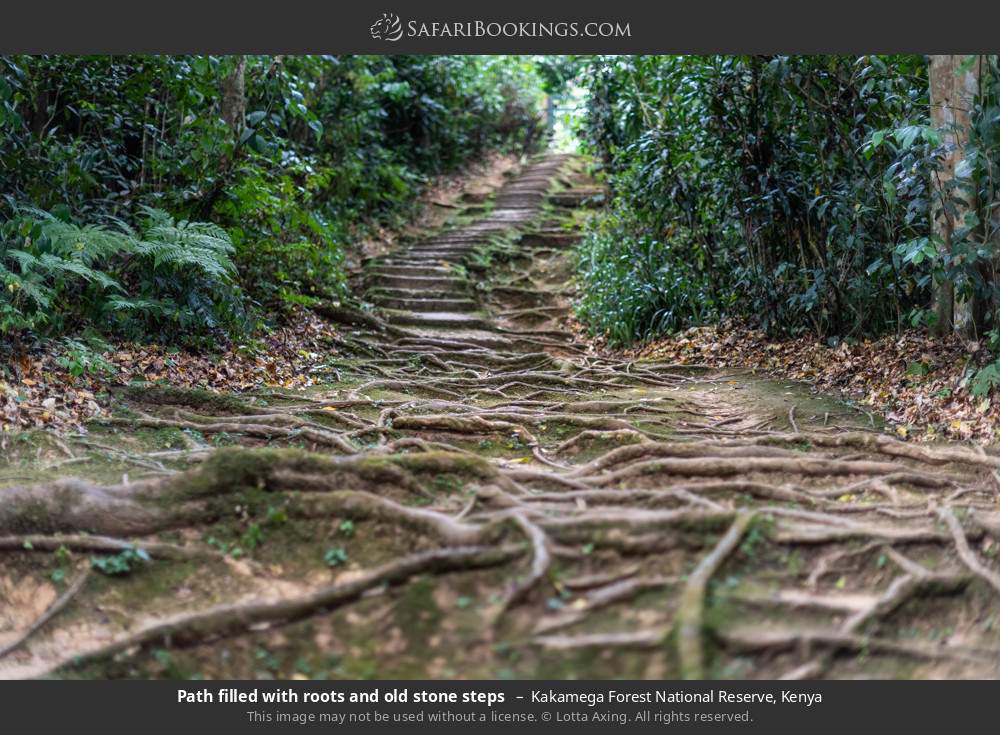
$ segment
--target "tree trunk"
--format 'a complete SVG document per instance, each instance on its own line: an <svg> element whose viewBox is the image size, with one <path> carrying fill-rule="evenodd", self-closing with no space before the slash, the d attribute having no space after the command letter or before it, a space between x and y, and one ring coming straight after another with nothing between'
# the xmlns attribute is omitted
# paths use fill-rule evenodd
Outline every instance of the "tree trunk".
<svg viewBox="0 0 1000 735"><path fill-rule="evenodd" d="M223 119L235 136L239 136L244 124L246 107L245 92L245 80L246 58L243 54L234 57L232 71L223 80L221 86L222 95L221 112Z"/></svg>
<svg viewBox="0 0 1000 735"><path fill-rule="evenodd" d="M240 139L245 123L246 103L245 84L246 58L243 54L231 58L232 67L230 71L222 80L220 84L221 99L220 106L220 113L232 136L232 148L220 157L219 169L214 182L201 199L196 211L198 217L209 219L216 201L228 183L230 174L240 149Z"/></svg>
<svg viewBox="0 0 1000 735"><path fill-rule="evenodd" d="M952 251L955 230L963 220L966 208L953 205L955 172L956 166L963 157L969 137L970 116L977 96L984 57L978 56L966 71L960 70L967 57L962 55L931 55L929 61L930 118L932 126L941 131L945 151L941 168L932 182L932 232L942 241L945 252ZM940 335L956 332L971 335L976 331L974 312L979 311L970 300L955 293L954 284L948 279L934 286L933 307L937 317L935 332Z"/></svg>

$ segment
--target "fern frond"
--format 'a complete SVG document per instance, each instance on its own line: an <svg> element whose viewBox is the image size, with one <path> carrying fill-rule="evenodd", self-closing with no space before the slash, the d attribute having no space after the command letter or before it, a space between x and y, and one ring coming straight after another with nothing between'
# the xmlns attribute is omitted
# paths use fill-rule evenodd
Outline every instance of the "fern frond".
<svg viewBox="0 0 1000 735"><path fill-rule="evenodd" d="M123 233L117 233L99 224L90 224L79 226L65 222L45 211L31 208L24 208L20 211L29 213L40 226L41 232L48 244L47 251L64 258L76 260L90 265L96 262L105 262L113 256L130 250L132 239Z"/></svg>
<svg viewBox="0 0 1000 735"><path fill-rule="evenodd" d="M54 293L52 289L46 287L40 283L32 280L22 279L18 279L17 284L17 290L21 297L30 301L35 304L38 309L47 309L51 304Z"/></svg>
<svg viewBox="0 0 1000 735"><path fill-rule="evenodd" d="M178 221L162 210L144 207L139 228L117 218L108 218L105 224L75 225L38 209L25 208L18 210L23 219L8 229L15 239L0 241L0 279L13 296L0 303L1 329L34 329L44 324L63 325L79 318L111 317L111 323L133 334L182 335L214 333L219 329L236 324L242 313L241 294L236 282L235 249L226 230L211 223ZM53 304L58 304L60 313L47 313Z"/></svg>
<svg viewBox="0 0 1000 735"><path fill-rule="evenodd" d="M6 251L5 255L17 261L20 266L22 273L26 272L34 266L39 264L38 258L31 254L23 250L11 249Z"/></svg>
<svg viewBox="0 0 1000 735"><path fill-rule="evenodd" d="M79 276L88 282L97 283L106 289L123 290L116 280L102 271L88 266L78 261L61 258L47 253L41 255L38 262L51 273L72 273Z"/></svg>

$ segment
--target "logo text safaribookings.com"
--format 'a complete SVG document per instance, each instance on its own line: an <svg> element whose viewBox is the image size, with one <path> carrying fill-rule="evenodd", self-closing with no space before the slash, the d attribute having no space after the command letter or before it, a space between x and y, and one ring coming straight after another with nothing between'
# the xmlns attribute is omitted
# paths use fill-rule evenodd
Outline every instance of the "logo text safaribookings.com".
<svg viewBox="0 0 1000 735"><path fill-rule="evenodd" d="M630 23L617 21L591 22L563 21L541 22L497 22L475 21L423 22L411 20L403 24L396 14L386 13L369 28L372 38L377 40L396 41L404 36L414 38L520 38L631 37Z"/></svg>

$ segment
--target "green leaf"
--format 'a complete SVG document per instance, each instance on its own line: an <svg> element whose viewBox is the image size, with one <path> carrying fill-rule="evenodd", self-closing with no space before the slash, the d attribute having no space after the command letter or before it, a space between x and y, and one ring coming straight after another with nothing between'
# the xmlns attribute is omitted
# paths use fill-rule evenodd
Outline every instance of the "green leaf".
<svg viewBox="0 0 1000 735"><path fill-rule="evenodd" d="M251 127L256 127L260 122L264 120L267 115L267 111L259 110L247 114L246 119L246 124Z"/></svg>
<svg viewBox="0 0 1000 735"><path fill-rule="evenodd" d="M897 128L892 132L900 148L904 150L910 149L921 134L923 127L914 125Z"/></svg>
<svg viewBox="0 0 1000 735"><path fill-rule="evenodd" d="M342 547L334 547L327 549L324 555L324 562L331 567L339 566L345 564L348 560L348 552Z"/></svg>

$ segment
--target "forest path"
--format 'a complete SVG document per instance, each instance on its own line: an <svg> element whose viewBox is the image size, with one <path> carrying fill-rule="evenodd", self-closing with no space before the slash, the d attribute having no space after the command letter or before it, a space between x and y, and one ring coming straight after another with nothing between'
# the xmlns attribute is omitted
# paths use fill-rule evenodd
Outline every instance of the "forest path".
<svg viewBox="0 0 1000 735"><path fill-rule="evenodd" d="M866 416L797 386L747 375L595 354L569 329L570 254L592 186L573 157L546 155L529 164L487 200L462 210L449 228L370 262L358 279L381 316L331 308L328 315L352 326L326 368L332 379L309 394L219 395L152 387L127 393L119 415L93 441L116 454L116 465L74 464L75 480L54 480L0 489L0 676L421 677L988 677L1000 674L999 575L996 565L998 457L961 446L925 446L899 442L874 430ZM183 432L184 448L150 450L145 432ZM151 474L106 485L123 467ZM90 553L100 555L106 574L87 573ZM54 572L72 583L58 587L47 580Z"/></svg>

